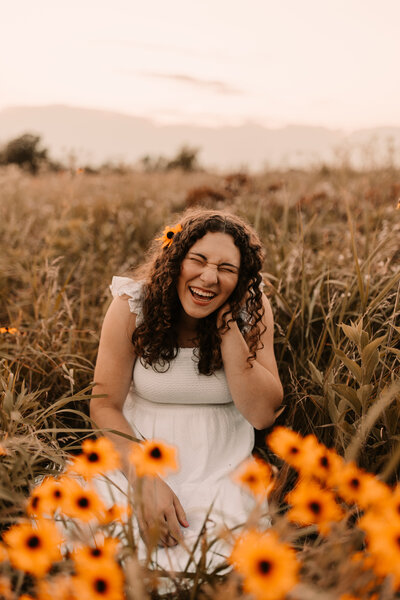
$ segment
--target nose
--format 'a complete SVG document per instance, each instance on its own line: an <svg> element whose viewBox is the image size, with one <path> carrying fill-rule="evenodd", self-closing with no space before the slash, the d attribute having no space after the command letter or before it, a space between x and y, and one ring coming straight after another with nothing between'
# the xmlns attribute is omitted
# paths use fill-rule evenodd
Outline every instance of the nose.
<svg viewBox="0 0 400 600"><path fill-rule="evenodd" d="M217 267L207 264L203 269L200 275L201 280L205 285L209 285L214 284L218 282L218 276Z"/></svg>

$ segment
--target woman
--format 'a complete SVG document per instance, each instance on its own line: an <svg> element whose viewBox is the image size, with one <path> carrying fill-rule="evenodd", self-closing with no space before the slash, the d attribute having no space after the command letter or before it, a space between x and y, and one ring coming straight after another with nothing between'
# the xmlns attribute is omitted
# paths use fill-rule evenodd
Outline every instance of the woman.
<svg viewBox="0 0 400 600"><path fill-rule="evenodd" d="M252 453L255 430L270 426L283 395L273 350L273 318L270 305L261 288L262 251L260 241L254 231L237 216L216 211L199 210L187 213L176 227L166 228L163 238L156 238L147 264L137 271L134 279L114 276L111 288L114 298L107 312L102 329L95 374L95 395L104 395L91 401L91 417L98 427L114 430L141 439L156 438L178 447L180 470L166 479L142 479L141 484L144 508L138 519L142 538L158 524L161 545L168 549L166 564L181 569L189 555L179 543L184 540L186 549L195 541L211 506L209 523L225 523L229 528L245 521L252 507L252 499L230 480L232 471ZM121 455L123 466L116 483L123 490L127 490L127 479L135 487L135 475L127 460L132 442L121 436L109 434Z"/></svg>

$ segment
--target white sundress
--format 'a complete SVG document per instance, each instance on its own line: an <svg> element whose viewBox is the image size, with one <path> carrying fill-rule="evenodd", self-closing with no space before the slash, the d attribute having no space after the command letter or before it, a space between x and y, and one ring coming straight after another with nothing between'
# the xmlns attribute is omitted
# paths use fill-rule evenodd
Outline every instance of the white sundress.
<svg viewBox="0 0 400 600"><path fill-rule="evenodd" d="M160 373L144 367L138 358L134 364L132 384L123 408L123 414L132 428L134 436L141 439L160 439L177 447L179 470L164 479L178 497L185 511L189 527L182 529L186 546L190 549L195 543L211 504L214 504L207 525L208 540L224 526L234 528L245 522L254 506L254 499L231 479L231 475L241 462L250 456L254 445L254 431L252 426L237 409L232 399L223 369L217 371L211 376L199 374L194 348L180 348L177 355L166 372ZM142 322L141 299L142 284L126 277L113 277L110 288L114 297L128 294L130 310L137 315L137 323ZM181 546L165 548L158 547L155 561L161 568L180 571L184 569L188 560L188 552ZM126 500L127 482L121 471L111 477L119 488L112 489L112 501L121 502ZM230 549L222 542L215 545L214 553L210 553L210 567L220 563ZM100 483L100 492L110 504L110 486ZM139 546L139 558L146 556L144 545Z"/></svg>

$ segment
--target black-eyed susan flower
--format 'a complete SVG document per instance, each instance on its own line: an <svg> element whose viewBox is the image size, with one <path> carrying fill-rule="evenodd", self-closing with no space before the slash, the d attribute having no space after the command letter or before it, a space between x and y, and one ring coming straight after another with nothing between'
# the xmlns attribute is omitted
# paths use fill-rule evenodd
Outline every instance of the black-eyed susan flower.
<svg viewBox="0 0 400 600"><path fill-rule="evenodd" d="M181 232L182 228L181 224L177 224L176 226L166 226L163 231L162 236L156 239L163 242L162 247L168 247L172 244L175 234Z"/></svg>
<svg viewBox="0 0 400 600"><path fill-rule="evenodd" d="M400 518L390 522L384 518L379 519L375 511L373 512L367 512L359 519L358 526L366 532L366 538L369 551L374 561L374 571L380 576L385 577L390 574L395 589L400 589Z"/></svg>
<svg viewBox="0 0 400 600"><path fill-rule="evenodd" d="M0 334L4 334L17 335L20 333L18 329L14 327L10 327L6 326L4 327L0 327Z"/></svg>
<svg viewBox="0 0 400 600"><path fill-rule="evenodd" d="M54 522L41 519L34 524L26 522L18 524L12 527L4 534L3 538L8 548L8 552L11 563L16 568L40 577L49 571L53 563L61 559L61 555L60 546L62 542L62 538Z"/></svg>
<svg viewBox="0 0 400 600"><path fill-rule="evenodd" d="M99 521L100 525L106 525L110 523L119 522L125 522L130 517L132 513L132 509L130 505L126 504L126 505L113 504L113 505L106 509L103 515Z"/></svg>
<svg viewBox="0 0 400 600"><path fill-rule="evenodd" d="M26 507L27 513L31 516L37 516L44 515L49 516L53 515L58 508L60 508L63 499L64 493L61 477L59 480L52 477L45 477L43 481L32 490Z"/></svg>
<svg viewBox="0 0 400 600"><path fill-rule="evenodd" d="M114 564L101 565L98 570L89 570L84 574L80 574L73 578L73 583L75 595L81 600L124 600L124 583L122 571L118 565Z"/></svg>
<svg viewBox="0 0 400 600"><path fill-rule="evenodd" d="M282 600L290 590L296 585L298 578L299 563L296 558L295 551L288 545L280 541L276 533L272 531L262 533L253 529L242 534L237 540L228 560L243 577L243 586L246 592L253 594L257 600Z"/></svg>
<svg viewBox="0 0 400 600"><path fill-rule="evenodd" d="M233 474L233 480L246 489L259 499L265 498L269 494L273 487L273 480L271 467L262 460L254 458L246 459Z"/></svg>
<svg viewBox="0 0 400 600"><path fill-rule="evenodd" d="M71 555L75 565L76 573L84 575L89 569L101 570L103 565L107 566L111 563L115 563L118 551L120 545L118 540L114 538L106 538L97 541L96 545L92 546L82 546L74 549Z"/></svg>
<svg viewBox="0 0 400 600"><path fill-rule="evenodd" d="M92 487L84 487L75 480L70 478L65 477L62 484L64 495L60 507L61 512L68 516L78 519L85 522L89 522L95 519L102 520L105 510L105 506L98 494Z"/></svg>
<svg viewBox="0 0 400 600"><path fill-rule="evenodd" d="M290 465L297 469L301 468L305 454L303 450L303 437L299 434L287 428L279 426L275 428L269 436L267 436L267 442L272 451Z"/></svg>
<svg viewBox="0 0 400 600"><path fill-rule="evenodd" d="M139 444L134 442L129 457L131 462L135 468L137 476L141 477L146 476L163 476L170 471L175 471L178 469L176 448L166 444L162 440L151 439Z"/></svg>
<svg viewBox="0 0 400 600"><path fill-rule="evenodd" d="M40 579L37 583L37 598L40 600L79 600L78 596L75 596L71 577L67 575L61 574L55 576L50 579Z"/></svg>
<svg viewBox="0 0 400 600"><path fill-rule="evenodd" d="M0 598L4 599L5 600L11 600L14 596L11 586L11 583L9 578L4 576L0 576Z"/></svg>
<svg viewBox="0 0 400 600"><path fill-rule="evenodd" d="M337 503L333 494L328 490L324 489L314 481L310 480L301 480L298 484L286 497L287 502L293 507L286 514L288 520L303 525L316 524L322 535L327 535L330 530L332 522L341 520L344 516L343 512Z"/></svg>
<svg viewBox="0 0 400 600"><path fill-rule="evenodd" d="M101 474L120 468L120 457L113 444L107 437L101 437L95 440L88 439L83 442L82 447L82 453L74 458L66 471L76 473L88 479Z"/></svg>
<svg viewBox="0 0 400 600"><path fill-rule="evenodd" d="M347 502L352 504L354 503L363 508L367 508L377 503L384 503L390 498L390 490L388 486L382 482L378 480L375 476L360 469L352 462L342 465L329 479L329 484L337 489L338 494Z"/></svg>

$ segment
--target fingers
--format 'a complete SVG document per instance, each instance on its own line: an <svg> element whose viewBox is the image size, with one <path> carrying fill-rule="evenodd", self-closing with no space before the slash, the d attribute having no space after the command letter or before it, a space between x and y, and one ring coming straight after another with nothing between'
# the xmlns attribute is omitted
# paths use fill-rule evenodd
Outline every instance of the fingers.
<svg viewBox="0 0 400 600"><path fill-rule="evenodd" d="M176 514L177 517L180 524L185 527L188 527L189 525L188 521L187 521L185 512L178 498L175 495L174 500L174 506Z"/></svg>
<svg viewBox="0 0 400 600"><path fill-rule="evenodd" d="M176 542L182 541L182 534L176 511L174 506L170 507L165 513L166 520L169 534Z"/></svg>

